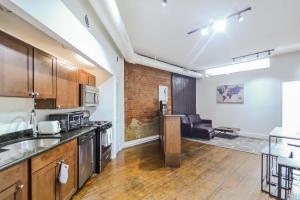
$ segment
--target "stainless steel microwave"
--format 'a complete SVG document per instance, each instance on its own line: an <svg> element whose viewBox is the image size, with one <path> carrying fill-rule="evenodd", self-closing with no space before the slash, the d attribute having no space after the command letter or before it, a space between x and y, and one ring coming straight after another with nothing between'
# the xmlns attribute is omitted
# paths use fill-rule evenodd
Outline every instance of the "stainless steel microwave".
<svg viewBox="0 0 300 200"><path fill-rule="evenodd" d="M80 84L80 106L89 107L94 107L98 105L99 103L99 89L96 87L94 87L86 85Z"/></svg>

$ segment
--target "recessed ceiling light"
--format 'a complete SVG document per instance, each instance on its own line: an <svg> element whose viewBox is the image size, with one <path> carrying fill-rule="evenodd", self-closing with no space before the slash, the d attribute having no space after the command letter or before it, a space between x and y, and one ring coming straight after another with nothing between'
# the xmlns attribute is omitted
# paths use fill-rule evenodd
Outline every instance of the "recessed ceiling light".
<svg viewBox="0 0 300 200"><path fill-rule="evenodd" d="M162 6L166 6L167 4L167 0L162 0Z"/></svg>
<svg viewBox="0 0 300 200"><path fill-rule="evenodd" d="M208 35L209 31L208 27L204 27L206 28L202 28L201 31L201 35L204 36Z"/></svg>
<svg viewBox="0 0 300 200"><path fill-rule="evenodd" d="M214 22L213 27L215 32L224 32L226 29L226 25L227 23L225 19L221 20Z"/></svg>

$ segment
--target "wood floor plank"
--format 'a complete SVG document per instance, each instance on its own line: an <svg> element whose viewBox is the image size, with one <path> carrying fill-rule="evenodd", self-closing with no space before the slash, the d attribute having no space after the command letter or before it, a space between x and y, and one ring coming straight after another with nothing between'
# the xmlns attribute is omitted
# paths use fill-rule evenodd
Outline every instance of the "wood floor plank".
<svg viewBox="0 0 300 200"><path fill-rule="evenodd" d="M101 174L91 178L73 199L83 199L87 200L94 199L130 200L139 199L160 199L217 200L248 200L258 200L269 199L268 195L260 191L260 156L234 150L208 145L186 140L182 140L182 160L181 167L176 169L164 167L162 156L158 142L146 144L125 150L119 153L117 159L112 161Z"/></svg>

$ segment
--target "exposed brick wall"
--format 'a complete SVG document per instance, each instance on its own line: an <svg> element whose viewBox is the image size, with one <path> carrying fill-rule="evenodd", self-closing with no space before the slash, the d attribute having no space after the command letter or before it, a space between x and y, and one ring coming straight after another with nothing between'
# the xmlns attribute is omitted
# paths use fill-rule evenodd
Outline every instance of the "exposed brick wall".
<svg viewBox="0 0 300 200"><path fill-rule="evenodd" d="M142 65L132 64L125 62L125 141L128 141L142 138L159 134L159 112L158 91L159 85L163 85L168 86L168 110L171 111L171 73L169 72L148 67Z"/></svg>

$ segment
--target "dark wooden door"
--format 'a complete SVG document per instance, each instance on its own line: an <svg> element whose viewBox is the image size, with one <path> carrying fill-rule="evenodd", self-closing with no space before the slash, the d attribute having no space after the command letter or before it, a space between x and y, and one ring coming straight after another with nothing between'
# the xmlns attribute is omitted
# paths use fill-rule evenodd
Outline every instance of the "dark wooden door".
<svg viewBox="0 0 300 200"><path fill-rule="evenodd" d="M33 48L29 45L6 34L0 31L0 96L28 97L30 97L30 95L33 91L33 69L32 56Z"/></svg>
<svg viewBox="0 0 300 200"><path fill-rule="evenodd" d="M172 74L172 110L173 114L196 114L196 79L194 78L181 75L177 74Z"/></svg>
<svg viewBox="0 0 300 200"><path fill-rule="evenodd" d="M56 98L56 58L40 50L36 49L34 49L34 90L37 94L38 92L37 98L47 99Z"/></svg>
<svg viewBox="0 0 300 200"><path fill-rule="evenodd" d="M58 61L57 66L57 98L56 100L57 108L74 108L79 107L79 94L78 73L78 69L75 67L60 61Z"/></svg>

